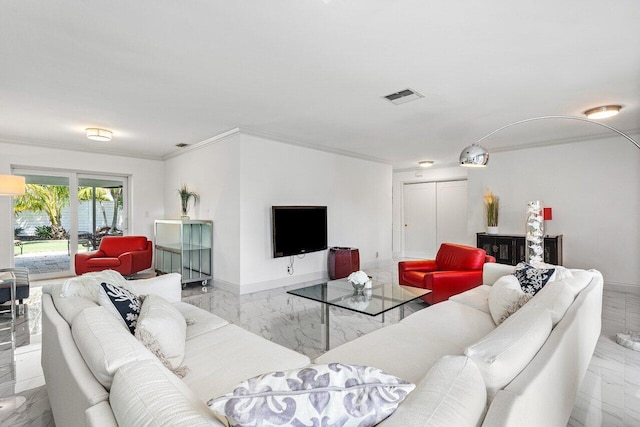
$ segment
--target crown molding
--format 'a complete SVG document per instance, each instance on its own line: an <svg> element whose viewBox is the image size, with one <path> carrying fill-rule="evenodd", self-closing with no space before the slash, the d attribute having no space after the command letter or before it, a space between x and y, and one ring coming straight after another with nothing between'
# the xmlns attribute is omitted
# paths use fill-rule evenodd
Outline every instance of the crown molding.
<svg viewBox="0 0 640 427"><path fill-rule="evenodd" d="M173 158L178 157L189 152L197 150L205 147L222 141L225 139L235 135L241 133L241 129L238 127L234 128L201 141L176 150L162 156L162 160L167 160Z"/></svg>
<svg viewBox="0 0 640 427"><path fill-rule="evenodd" d="M370 161L387 165L391 165L392 163L384 159L379 158L336 148L320 146L318 145L294 141L286 137L279 135L255 130L247 127L241 127L240 132L253 136L268 139L287 144L329 153Z"/></svg>
<svg viewBox="0 0 640 427"><path fill-rule="evenodd" d="M323 152L334 154L370 161L387 165L392 165L389 161L375 157L335 148L324 147L322 146L294 141L286 137L280 135L259 131L248 127L240 126L232 129L181 149L172 152L163 156L164 160L180 156L191 151L196 150L221 141L237 134L242 134L267 139L278 142L310 149Z"/></svg>
<svg viewBox="0 0 640 427"><path fill-rule="evenodd" d="M31 146L56 150L59 150L75 152L82 152L96 154L100 154L123 157L123 156L148 160L162 161L164 159L160 156L148 155L132 152L100 149L98 148L91 148L90 146L82 147L61 144L57 144L54 146L46 142L34 140L16 140L5 138L0 138L0 143Z"/></svg>

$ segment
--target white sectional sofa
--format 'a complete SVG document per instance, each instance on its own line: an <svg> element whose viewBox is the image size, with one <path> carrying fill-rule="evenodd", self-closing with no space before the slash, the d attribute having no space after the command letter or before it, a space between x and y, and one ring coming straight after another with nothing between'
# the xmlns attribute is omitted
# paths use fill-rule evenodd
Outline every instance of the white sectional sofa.
<svg viewBox="0 0 640 427"><path fill-rule="evenodd" d="M388 326L331 350L317 359L315 363L341 362L375 367L418 385L392 415L379 425L386 427L471 425L496 426L564 426L568 421L576 395L600 335L603 279L597 271L572 270L573 276L546 287L498 327L492 319L488 302L491 286L500 277L511 273L514 267L486 263L481 286L413 314L396 324ZM185 363L191 371L181 380L156 360L129 332L126 351L120 349L121 357L107 357L103 360L86 354L87 343L75 343L89 339L88 347L95 349L92 339L99 335L102 343L109 342L108 334L93 325L102 314L95 303L81 296L61 297L59 288L49 288L43 296L43 341L42 362L55 421L58 426L105 426L162 425L169 426L222 425L205 404L209 399L229 392L241 381L266 372L299 368L311 363L308 358L241 329L210 313L180 302L180 276L166 275L158 278L129 282L136 292L158 294L174 304L185 317L196 321L187 330ZM99 351L114 353L109 345Z"/></svg>

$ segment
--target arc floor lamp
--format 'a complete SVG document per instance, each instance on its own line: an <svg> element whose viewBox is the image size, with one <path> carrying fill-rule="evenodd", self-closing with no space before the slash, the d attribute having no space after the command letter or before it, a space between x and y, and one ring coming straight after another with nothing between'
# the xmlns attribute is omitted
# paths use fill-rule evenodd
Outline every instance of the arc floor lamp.
<svg viewBox="0 0 640 427"><path fill-rule="evenodd" d="M575 120L594 124L608 129L618 134L626 139L640 149L640 144L627 134L611 126L589 119L576 116L564 115L551 115L547 116L540 116L517 121L503 126L495 130L484 136L471 145L463 149L460 155L459 160L461 166L470 167L483 167L488 164L489 156L489 151L478 143L507 128L520 124L534 121L552 119L562 119Z"/></svg>
<svg viewBox="0 0 640 427"><path fill-rule="evenodd" d="M471 145L463 149L460 155L459 161L461 166L470 167L484 167L488 164L489 158L489 154L488 150L479 144L481 142L498 132L510 127L520 124L534 121L552 119L562 119L575 120L594 124L608 129L616 133L626 139L640 150L640 144L629 135L611 126L589 119L576 116L562 115L552 115L548 116L540 116L517 121L503 126L489 133ZM616 342L625 347L640 351L640 334L629 331L617 333Z"/></svg>

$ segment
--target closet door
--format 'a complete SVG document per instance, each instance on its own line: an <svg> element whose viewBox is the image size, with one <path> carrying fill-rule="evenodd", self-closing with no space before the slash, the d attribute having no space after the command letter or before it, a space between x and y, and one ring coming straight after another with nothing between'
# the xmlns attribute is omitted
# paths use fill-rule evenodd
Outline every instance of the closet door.
<svg viewBox="0 0 640 427"><path fill-rule="evenodd" d="M436 241L436 183L427 183L405 184L403 188L403 252L405 257L414 258L434 258L437 250Z"/></svg>
<svg viewBox="0 0 640 427"><path fill-rule="evenodd" d="M437 212L436 217L437 228L436 239L436 245L439 249L440 244L447 242L475 246L475 243L469 241L469 237L467 231L467 181L452 181L448 182L438 182L436 185L436 208Z"/></svg>

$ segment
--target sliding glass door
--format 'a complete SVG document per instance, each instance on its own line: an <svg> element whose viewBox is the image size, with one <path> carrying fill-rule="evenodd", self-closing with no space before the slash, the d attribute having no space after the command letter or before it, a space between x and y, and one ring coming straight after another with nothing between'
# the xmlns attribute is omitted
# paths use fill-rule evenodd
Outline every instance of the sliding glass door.
<svg viewBox="0 0 640 427"><path fill-rule="evenodd" d="M86 250L94 250L98 248L101 238L107 235L125 235L126 225L125 217L126 207L126 179L122 177L108 177L100 176L78 175L78 238L79 248L86 248Z"/></svg>
<svg viewBox="0 0 640 427"><path fill-rule="evenodd" d="M38 279L70 276L74 274L73 260L77 252L96 250L103 235L126 235L127 225L127 177L90 175L69 171L16 169L13 173L26 177L26 195L14 197L14 265L28 268L31 276Z"/></svg>

